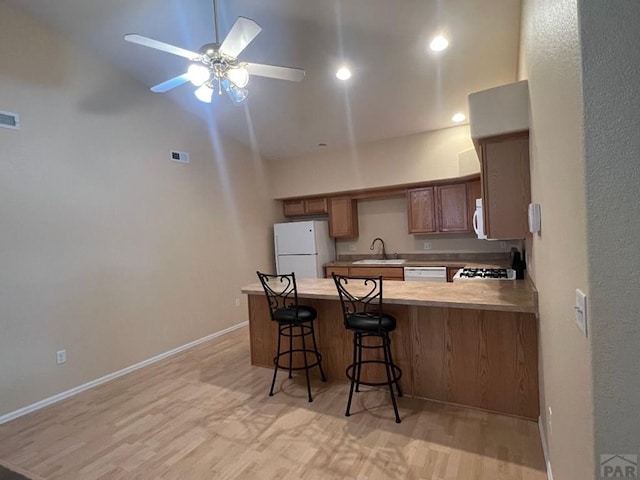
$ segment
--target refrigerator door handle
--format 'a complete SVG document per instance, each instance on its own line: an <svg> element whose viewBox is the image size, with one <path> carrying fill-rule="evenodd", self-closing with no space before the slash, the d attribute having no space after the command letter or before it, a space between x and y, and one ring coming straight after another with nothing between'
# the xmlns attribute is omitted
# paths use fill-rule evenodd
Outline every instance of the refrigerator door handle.
<svg viewBox="0 0 640 480"><path fill-rule="evenodd" d="M278 245L278 235L274 233L275 258L276 268L276 274L280 274L279 262Z"/></svg>

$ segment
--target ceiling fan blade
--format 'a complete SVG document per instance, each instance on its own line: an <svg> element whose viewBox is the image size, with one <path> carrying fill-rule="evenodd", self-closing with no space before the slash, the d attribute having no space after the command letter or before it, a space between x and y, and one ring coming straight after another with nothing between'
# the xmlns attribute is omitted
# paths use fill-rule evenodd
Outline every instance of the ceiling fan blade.
<svg viewBox="0 0 640 480"><path fill-rule="evenodd" d="M157 93L163 93L186 83L190 81L188 73L183 73L185 74L180 75L161 83L151 87L150 91Z"/></svg>
<svg viewBox="0 0 640 480"><path fill-rule="evenodd" d="M250 74L260 76L278 79L300 82L305 76L305 71L301 69L271 65L252 63L247 63L246 67Z"/></svg>
<svg viewBox="0 0 640 480"><path fill-rule="evenodd" d="M243 17L239 17L236 21L220 46L220 52L231 57L237 57L251 42L262 30L260 26L253 20Z"/></svg>
<svg viewBox="0 0 640 480"><path fill-rule="evenodd" d="M146 37L136 34L128 34L123 37L126 41L159 50L186 58L190 60L193 60L201 56L197 53Z"/></svg>

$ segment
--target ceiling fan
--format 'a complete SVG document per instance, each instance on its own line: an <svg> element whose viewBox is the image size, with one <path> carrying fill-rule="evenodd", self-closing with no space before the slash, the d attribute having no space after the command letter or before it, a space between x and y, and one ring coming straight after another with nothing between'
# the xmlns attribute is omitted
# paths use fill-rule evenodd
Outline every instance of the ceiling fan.
<svg viewBox="0 0 640 480"><path fill-rule="evenodd" d="M253 40L263 30L256 22L243 16L238 18L225 38L220 44L217 11L217 0L213 0L215 36L215 43L209 43L202 46L198 53L136 34L128 34L123 37L126 41L166 52L186 58L192 62L187 72L152 87L151 92L163 93L189 82L198 87L194 93L201 102L210 103L216 86L219 94L224 90L235 104L241 104L248 96L247 86L250 75L293 81L301 81L305 75L305 71L301 69L239 61L237 57Z"/></svg>

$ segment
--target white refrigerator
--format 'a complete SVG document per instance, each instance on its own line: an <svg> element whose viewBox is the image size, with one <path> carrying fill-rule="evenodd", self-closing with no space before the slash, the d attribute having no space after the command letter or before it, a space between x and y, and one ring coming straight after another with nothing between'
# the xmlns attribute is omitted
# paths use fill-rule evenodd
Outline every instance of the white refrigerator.
<svg viewBox="0 0 640 480"><path fill-rule="evenodd" d="M279 223L274 225L274 239L277 274L288 274L294 272L297 278L324 278L323 268L324 264L335 260L335 247L334 240L329 237L328 221L301 221L299 222Z"/></svg>

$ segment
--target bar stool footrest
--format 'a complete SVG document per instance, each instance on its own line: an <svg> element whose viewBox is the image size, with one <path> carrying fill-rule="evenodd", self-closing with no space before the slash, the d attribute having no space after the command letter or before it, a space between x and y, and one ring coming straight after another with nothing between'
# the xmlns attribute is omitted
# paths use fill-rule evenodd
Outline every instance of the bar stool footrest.
<svg viewBox="0 0 640 480"><path fill-rule="evenodd" d="M400 380L402 376L402 370L396 365L389 365L392 369L394 378L390 380L381 382L376 382L358 381L354 376L353 372L355 368L358 364L352 364L347 367L346 371L346 375L348 379L355 382L360 385L373 386L388 386L394 384ZM365 360L359 363L360 365L367 364L375 364L386 365L385 361L379 360Z"/></svg>
<svg viewBox="0 0 640 480"><path fill-rule="evenodd" d="M278 367L279 369L296 371L301 370L309 369L316 366L320 365L322 360L322 355L318 352L308 349L295 349L291 350L288 350L277 355L273 358L274 366ZM292 367L290 369L289 365L284 366L278 362L279 358L283 356L288 356L292 353L301 353L305 352L312 355L316 357L316 361L307 365L308 366Z"/></svg>

